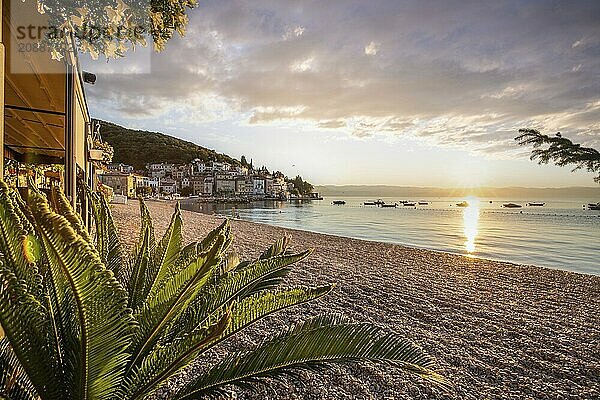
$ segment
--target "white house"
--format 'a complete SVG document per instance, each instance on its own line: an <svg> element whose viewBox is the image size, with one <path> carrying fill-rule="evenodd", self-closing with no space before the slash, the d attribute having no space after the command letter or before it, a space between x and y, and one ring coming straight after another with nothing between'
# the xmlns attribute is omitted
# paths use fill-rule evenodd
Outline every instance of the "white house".
<svg viewBox="0 0 600 400"><path fill-rule="evenodd" d="M186 177L181 178L180 183L180 188L182 188L186 187L191 186L191 182L190 178L186 176Z"/></svg>
<svg viewBox="0 0 600 400"><path fill-rule="evenodd" d="M214 161L216 162L212 162L212 168L213 172L225 171L229 171L231 166L231 165L225 162L218 162Z"/></svg>
<svg viewBox="0 0 600 400"><path fill-rule="evenodd" d="M252 178L253 184L253 194L258 195L264 195L265 193L265 181L263 178L257 177Z"/></svg>

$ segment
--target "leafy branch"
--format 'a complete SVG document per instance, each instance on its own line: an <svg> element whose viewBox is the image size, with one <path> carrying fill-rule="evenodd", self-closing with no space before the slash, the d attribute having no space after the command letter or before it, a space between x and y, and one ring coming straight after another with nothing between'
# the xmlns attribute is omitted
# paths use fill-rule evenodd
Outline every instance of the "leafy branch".
<svg viewBox="0 0 600 400"><path fill-rule="evenodd" d="M534 129L519 129L520 135L515 138L519 143L519 145L531 145L534 147L530 157L531 160L538 160L539 164L547 164L551 161L558 166L576 165L571 171L583 169L593 173L599 173L594 179L595 182L600 183L600 152L596 149L581 146L562 136L560 132L553 136L545 135Z"/></svg>

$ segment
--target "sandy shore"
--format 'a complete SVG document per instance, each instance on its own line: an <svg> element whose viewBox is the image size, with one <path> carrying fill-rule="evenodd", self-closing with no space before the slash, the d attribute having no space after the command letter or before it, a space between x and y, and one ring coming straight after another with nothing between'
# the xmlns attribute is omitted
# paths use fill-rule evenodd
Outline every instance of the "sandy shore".
<svg viewBox="0 0 600 400"><path fill-rule="evenodd" d="M544 268L483 260L407 247L286 229L242 221L233 221L234 249L245 259L257 257L276 237L291 236L293 249L315 248L313 255L294 269L289 284L317 284L335 281L338 285L332 294L315 302L289 310L263 320L254 328L238 336L229 346L233 348L259 343L266 333L277 331L287 324L322 312L339 312L357 321L369 321L401 333L422 346L438 360L439 370L455 385L450 397L403 373L381 366L338 366L318 375L307 374L306 386L273 385L255 398L308 399L416 399L449 398L474 399L600 399L600 277L591 276ZM139 212L136 201L125 205L115 205L113 211L117 224L128 242L132 243L139 230ZM216 217L183 211L185 239L201 238L221 221ZM149 201L148 206L154 218L157 232L161 234L169 222L173 205Z"/></svg>

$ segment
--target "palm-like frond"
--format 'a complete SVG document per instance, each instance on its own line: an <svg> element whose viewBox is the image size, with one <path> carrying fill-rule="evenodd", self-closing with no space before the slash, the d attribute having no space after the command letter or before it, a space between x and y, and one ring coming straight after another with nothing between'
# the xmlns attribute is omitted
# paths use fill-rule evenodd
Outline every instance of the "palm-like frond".
<svg viewBox="0 0 600 400"><path fill-rule="evenodd" d="M140 199L142 221L139 240L130 259L126 258L106 199L85 187L84 191L93 207L95 234L93 239L63 194L55 190L51 195L52 209L43 194L31 186L27 204L0 182L0 324L6 332L6 339L0 340L0 398L81 399L144 399L206 351L269 314L315 299L329 292L333 286L286 288L279 287L293 265L309 255L310 250L294 254L288 251L289 238L278 240L255 261L242 261L228 250L232 241L231 228L227 220L201 241L182 246L182 217L178 206L162 239L157 244L149 211ZM428 369L433 362L418 347L369 324L351 324L338 318L320 317L299 325L252 351L234 354L205 374L194 378L178 392L177 398L193 398L205 394L218 394L223 385L244 385L262 378L289 375L302 368L317 368L329 363L365 360L395 365L435 381L440 377Z"/></svg>
<svg viewBox="0 0 600 400"><path fill-rule="evenodd" d="M194 262L176 276L169 280L162 290L146 302L139 313L140 328L135 333L132 345L132 358L128 367L128 371L139 365L166 331L173 319L177 317L196 296L201 288L208 281L211 271L219 265L220 260L219 256L225 239L214 241L213 247L207 251L200 254Z"/></svg>
<svg viewBox="0 0 600 400"><path fill-rule="evenodd" d="M439 384L444 384L444 380L430 369L435 361L428 356L417 346L395 334L386 332L379 328L370 324L352 324L333 316L320 316L296 326L284 334L280 335L249 352L240 352L229 357L215 367L183 386L176 396L180 399L194 399L202 396L220 394L223 387L228 384L251 388L250 383L255 383L262 378L278 378L285 375L292 376L299 369L317 369L328 363L356 361L366 361L391 364Z"/></svg>
<svg viewBox="0 0 600 400"><path fill-rule="evenodd" d="M72 389L75 396L82 399L115 398L124 372L124 365L128 357L126 349L129 344L133 321L131 311L127 309L126 293L110 271L106 270L94 248L77 234L65 218L51 211L45 198L40 194L32 192L28 201L48 258L49 265L53 276L64 278L75 300L75 314L71 317L77 320L80 330L78 343L69 349L66 362L74 366L76 374Z"/></svg>
<svg viewBox="0 0 600 400"><path fill-rule="evenodd" d="M0 398L7 398L13 400L33 400L38 397L33 385L26 374L11 347L7 338L0 338Z"/></svg>
<svg viewBox="0 0 600 400"><path fill-rule="evenodd" d="M129 269L122 245L119 239L119 235L117 230L109 207L105 197L100 193L94 193L85 185L83 185L84 192L87 197L92 209L92 214L94 218L95 234L95 247L99 255L102 262L108 270L112 271L117 280L123 284L127 281ZM69 205L67 203L67 210Z"/></svg>
<svg viewBox="0 0 600 400"><path fill-rule="evenodd" d="M14 193L7 187L5 183L0 181L0 250L7 265L19 280L23 281L27 286L27 290L40 301L41 276L38 269L36 261L31 258L27 251L29 246L39 247L39 243L34 235L33 228L20 210L13 202Z"/></svg>
<svg viewBox="0 0 600 400"><path fill-rule="evenodd" d="M40 395L44 395L48 398L60 398L60 388L47 387L47 383L56 379L55 372L55 359L51 349L47 344L47 340L51 335L51 326L49 322L48 313L43 304L43 297L40 288L42 279L35 264L28 261L24 247L24 241L30 239L31 233L24 230L17 208L11 199L10 189L2 182L0 184L0 322L7 338L14 350L15 355Z"/></svg>
<svg viewBox="0 0 600 400"><path fill-rule="evenodd" d="M79 214L71 207L70 203L62 191L58 186L54 186L51 191L50 196L50 200L55 212L63 216L69 222L71 226L76 232L80 236L88 243L92 243L92 239Z"/></svg>
<svg viewBox="0 0 600 400"><path fill-rule="evenodd" d="M206 286L174 322L173 325L180 334L191 331L202 324L219 309L229 306L232 302L252 295L250 289L260 283L265 278L282 269L288 269L291 265L304 259L309 255L311 251L305 251L298 254L279 256L255 261L218 277L214 282Z"/></svg>
<svg viewBox="0 0 600 400"><path fill-rule="evenodd" d="M178 202L170 223L161 240L156 247L156 251L153 257L152 268L147 271L144 293L148 296L152 295L159 283L171 272L173 267L179 256L180 251L182 247L182 219Z"/></svg>

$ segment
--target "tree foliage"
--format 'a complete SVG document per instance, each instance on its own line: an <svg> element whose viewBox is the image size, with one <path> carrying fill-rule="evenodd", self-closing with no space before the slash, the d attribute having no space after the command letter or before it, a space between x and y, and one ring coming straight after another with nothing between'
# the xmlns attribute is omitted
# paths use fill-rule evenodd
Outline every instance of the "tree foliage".
<svg viewBox="0 0 600 400"><path fill-rule="evenodd" d="M55 187L49 199L31 185L26 202L0 181L0 323L7 337L0 340L0 399L141 399L153 396L158 389L202 355L215 363L202 371L189 372L185 381L172 395L172 399L192 399L223 394L228 384L251 389L266 378L295 377L298 369L318 369L330 363L365 361L394 366L442 385L446 382L432 370L434 360L418 347L400 336L373 325L352 323L338 316L318 316L297 325L252 349L234 353L220 360L207 356L210 349L269 314L316 299L328 293L334 285L288 287L282 284L293 265L307 257L311 251L290 252L288 238L279 239L256 260L241 261L230 249L232 243L231 230L227 220L201 240L184 245L182 236L183 222L178 205L162 238L156 237L149 211L140 199L141 222L138 242L130 255L122 245L107 202L102 195L84 190L91 205L95 231L89 232L62 192Z"/></svg>
<svg viewBox="0 0 600 400"><path fill-rule="evenodd" d="M74 38L80 51L89 53L94 60L103 54L107 59L121 57L128 50L137 46L146 46L148 37L152 40L155 52L162 51L167 41L177 32L183 37L188 23L187 11L197 6L196 0L77 0L70 1L57 0L37 0L38 11L43 14L47 14L49 28L46 40L53 49L52 57L58 60L62 58L68 44L63 38L70 36Z"/></svg>
<svg viewBox="0 0 600 400"><path fill-rule="evenodd" d="M300 175L298 175L293 179L289 180L289 182L292 182L294 186L294 192L296 192L296 194L302 195L306 195L312 192L314 188L313 185L306 181L304 181Z"/></svg>
<svg viewBox="0 0 600 400"><path fill-rule="evenodd" d="M190 186L185 186L181 188L180 193L181 196L187 197L193 194L193 188Z"/></svg>
<svg viewBox="0 0 600 400"><path fill-rule="evenodd" d="M521 145L532 145L534 148L531 154L531 160L537 160L541 164L547 164L552 161L559 166L575 165L572 171L584 169L590 172L599 174L594 179L595 182L600 183L600 152L593 148L583 147L562 136L560 132L553 136L545 135L534 129L519 129L520 135L515 138Z"/></svg>
<svg viewBox="0 0 600 400"><path fill-rule="evenodd" d="M106 121L97 121L101 127L102 139L114 148L114 162L118 162L131 165L137 170L143 170L148 163L166 163L183 164L188 163L197 158L205 162L215 161L228 163L232 165L240 165L238 161L224 154L217 153L213 150L170 136L161 133L129 129Z"/></svg>

